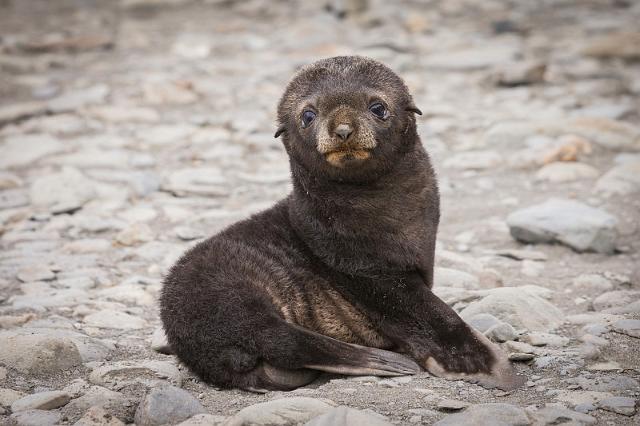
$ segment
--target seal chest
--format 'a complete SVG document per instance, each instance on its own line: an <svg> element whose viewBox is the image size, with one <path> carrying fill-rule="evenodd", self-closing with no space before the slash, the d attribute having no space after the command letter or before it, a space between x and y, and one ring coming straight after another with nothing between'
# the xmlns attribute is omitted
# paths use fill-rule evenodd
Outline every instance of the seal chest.
<svg viewBox="0 0 640 426"><path fill-rule="evenodd" d="M420 114L402 80L387 67L371 59L359 57L336 57L316 62L300 70L289 83L279 103L277 137L281 137L290 160L293 192L273 207L233 225L191 249L174 265L164 282L161 298L161 317L170 344L181 361L204 380L219 385L257 391L294 388L312 381L319 371L354 375L367 374L387 376L418 373L422 368L442 377L468 380L489 387L513 388L523 382L497 347L471 329L457 314L431 292L435 243L439 217L439 199L436 177L417 133L414 114Z"/></svg>

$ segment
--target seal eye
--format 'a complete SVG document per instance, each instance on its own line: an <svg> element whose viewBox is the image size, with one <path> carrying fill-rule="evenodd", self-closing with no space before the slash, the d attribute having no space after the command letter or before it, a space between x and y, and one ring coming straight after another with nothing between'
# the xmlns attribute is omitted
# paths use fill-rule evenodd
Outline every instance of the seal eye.
<svg viewBox="0 0 640 426"><path fill-rule="evenodd" d="M387 111L385 107L385 106L378 102L372 104L369 108L369 109L377 118L382 119L386 119L388 115Z"/></svg>
<svg viewBox="0 0 640 426"><path fill-rule="evenodd" d="M310 110L305 110L302 115L302 128L306 128L312 123L316 116L316 113Z"/></svg>

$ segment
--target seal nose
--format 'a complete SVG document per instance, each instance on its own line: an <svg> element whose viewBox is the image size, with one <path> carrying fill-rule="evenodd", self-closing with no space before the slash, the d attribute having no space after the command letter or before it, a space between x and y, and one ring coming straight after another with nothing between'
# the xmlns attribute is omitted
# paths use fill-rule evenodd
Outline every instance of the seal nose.
<svg viewBox="0 0 640 426"><path fill-rule="evenodd" d="M336 128L334 132L337 135L343 140L346 140L348 137L353 131L352 127L348 124L344 123L340 123Z"/></svg>

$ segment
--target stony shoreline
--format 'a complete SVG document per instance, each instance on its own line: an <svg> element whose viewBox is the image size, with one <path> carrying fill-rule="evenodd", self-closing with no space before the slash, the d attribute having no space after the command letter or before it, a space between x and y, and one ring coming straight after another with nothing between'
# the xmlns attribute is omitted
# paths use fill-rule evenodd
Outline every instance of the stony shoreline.
<svg viewBox="0 0 640 426"><path fill-rule="evenodd" d="M457 0L387 2L329 1L330 7L308 1L126 0L110 2L34 2L0 1L0 423L19 425L120 425L124 423L201 425L286 424L330 425L489 424L520 425L575 424L631 425L640 423L637 405L640 394L640 73L640 3L598 0L538 2ZM287 158L274 134L277 100L294 69L319 57L358 53L382 60L404 77L424 115L419 118L419 132L439 175L443 203L434 291L472 325L503 346L528 382L510 393L421 375L395 378L323 376L311 385L292 392L251 393L217 389L199 381L166 352L155 303L167 268L191 245L286 196L290 188Z"/></svg>

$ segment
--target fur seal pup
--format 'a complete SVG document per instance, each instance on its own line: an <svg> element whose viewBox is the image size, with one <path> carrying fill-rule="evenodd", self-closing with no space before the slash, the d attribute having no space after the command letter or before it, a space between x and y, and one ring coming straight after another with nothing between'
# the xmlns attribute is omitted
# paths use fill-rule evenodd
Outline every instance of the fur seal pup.
<svg viewBox="0 0 640 426"><path fill-rule="evenodd" d="M275 389L288 390L310 383L319 371L355 375L393 376L418 373L422 368L438 376L475 382L487 387L514 388L523 383L498 347L467 325L449 306L432 293L435 240L439 217L439 198L436 177L416 131L415 113L420 114L402 80L385 65L364 57L337 57L319 61L300 70L288 85L278 107L278 130L290 159L293 193L271 208L231 226L188 251L171 270L165 280L161 296L161 316L169 343L180 360L205 381L224 387L235 387L256 391Z"/></svg>

